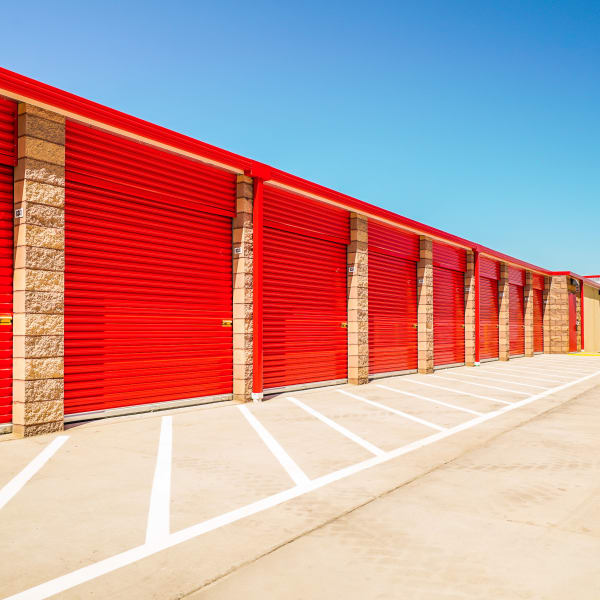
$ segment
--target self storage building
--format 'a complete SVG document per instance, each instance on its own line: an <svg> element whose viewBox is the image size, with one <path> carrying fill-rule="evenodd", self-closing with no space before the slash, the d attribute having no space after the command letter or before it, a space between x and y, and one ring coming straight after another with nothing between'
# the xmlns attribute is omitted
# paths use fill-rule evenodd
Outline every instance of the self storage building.
<svg viewBox="0 0 600 600"><path fill-rule="evenodd" d="M252 160L209 145L0 68L0 333L1 355L0 430L29 435L61 429L66 421L229 399L245 401L278 391L340 382L365 383L369 378L408 372L431 373L436 369L545 352L558 353L580 349L584 322L581 298L600 284L569 272L554 272L393 213Z"/></svg>

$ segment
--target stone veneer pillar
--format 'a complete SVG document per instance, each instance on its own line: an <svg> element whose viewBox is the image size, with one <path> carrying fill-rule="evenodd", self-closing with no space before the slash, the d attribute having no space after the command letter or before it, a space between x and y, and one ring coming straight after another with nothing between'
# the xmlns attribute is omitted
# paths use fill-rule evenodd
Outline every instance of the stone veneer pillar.
<svg viewBox="0 0 600 600"><path fill-rule="evenodd" d="M568 353L569 349L569 307L568 286L567 275L549 277L548 302L546 306L546 310L549 314L550 328L550 340L549 353Z"/></svg>
<svg viewBox="0 0 600 600"><path fill-rule="evenodd" d="M533 357L534 353L534 315L533 276L530 271L526 271L526 282L524 288L524 301L525 305L524 326L525 357Z"/></svg>
<svg viewBox="0 0 600 600"><path fill-rule="evenodd" d="M510 314L509 310L510 296L508 265L504 263L500 263L500 278L498 282L499 308L499 360L506 361L510 359Z"/></svg>
<svg viewBox="0 0 600 600"><path fill-rule="evenodd" d="M348 333L348 382L357 385L368 383L369 371L369 352L368 331L369 327L368 314L368 222L367 217L356 213L350 213L350 243L348 247L347 258L348 273L347 277L348 309L347 323Z"/></svg>
<svg viewBox="0 0 600 600"><path fill-rule="evenodd" d="M465 312L465 321L464 325L465 331L465 362L466 366L475 366L475 329L476 325L475 316L475 257L473 251L467 251L466 258L466 270L464 278Z"/></svg>
<svg viewBox="0 0 600 600"><path fill-rule="evenodd" d="M422 374L432 373L434 369L434 341L433 318L433 240L425 236L420 236L420 259L417 265L417 273L418 343L418 372Z"/></svg>
<svg viewBox="0 0 600 600"><path fill-rule="evenodd" d="M239 402L251 401L253 371L253 178L245 175L238 175L237 180L236 207L236 215L233 221L233 400Z"/></svg>
<svg viewBox="0 0 600 600"><path fill-rule="evenodd" d="M14 199L15 211L22 210L23 216L15 218L14 241L15 246L14 279L13 371L13 434L21 437L63 430L64 394L64 209L65 119L61 116L25 103L20 103L18 109L18 163L15 169Z"/></svg>

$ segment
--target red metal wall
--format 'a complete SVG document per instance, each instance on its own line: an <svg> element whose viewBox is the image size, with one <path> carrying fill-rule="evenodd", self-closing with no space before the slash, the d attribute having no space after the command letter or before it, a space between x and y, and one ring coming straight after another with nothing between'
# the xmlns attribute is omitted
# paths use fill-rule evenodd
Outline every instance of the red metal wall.
<svg viewBox="0 0 600 600"><path fill-rule="evenodd" d="M13 168L0 164L0 316L12 316L13 312ZM12 421L12 353L13 349L12 324L0 325L0 423L7 423Z"/></svg>
<svg viewBox="0 0 600 600"><path fill-rule="evenodd" d="M499 313L498 282L500 275L500 263L485 256L480 256L479 260L480 282L480 359L487 359L498 358L499 354Z"/></svg>
<svg viewBox="0 0 600 600"><path fill-rule="evenodd" d="M373 374L417 369L418 363L417 322L417 292L416 269L419 258L419 237L414 234L402 231L374 221L369 221L369 371Z"/></svg>
<svg viewBox="0 0 600 600"><path fill-rule="evenodd" d="M441 365L465 362L465 326L464 275L466 268L466 252L462 249L440 243L434 241L433 248L433 295L434 343L434 365Z"/></svg>
<svg viewBox="0 0 600 600"><path fill-rule="evenodd" d="M510 355L519 355L524 354L525 350L524 321L524 289L522 286L510 283L509 288L510 297L509 302L509 326L510 334L509 351Z"/></svg>
<svg viewBox="0 0 600 600"><path fill-rule="evenodd" d="M481 276L480 281L480 359L487 359L498 358L499 354L499 313L498 284L497 280Z"/></svg>
<svg viewBox="0 0 600 600"><path fill-rule="evenodd" d="M16 126L17 104L13 101L0 97L0 316L13 316L13 210L14 206L13 193L13 167L16 163ZM12 324L0 324L0 424L12 422L12 401L13 345Z"/></svg>
<svg viewBox="0 0 600 600"><path fill-rule="evenodd" d="M232 320L232 297L231 220L235 199L235 176L188 159L164 152L68 121L66 131L65 406L66 414L133 405L224 394L232 392L232 328L223 326L223 320Z"/></svg>
<svg viewBox="0 0 600 600"><path fill-rule="evenodd" d="M347 330L343 325L347 323L347 245L349 241L349 216L347 212L332 206L298 197L265 185L264 192L264 243L263 336L264 390L299 384L342 379L347 379Z"/></svg>
<svg viewBox="0 0 600 600"><path fill-rule="evenodd" d="M543 352L544 348L543 323L543 314L544 310L543 297L543 290L533 288L533 321L534 343L534 352Z"/></svg>
<svg viewBox="0 0 600 600"><path fill-rule="evenodd" d="M17 151L16 148L17 143L16 130L17 103L6 98L0 97L0 164L11 166L16 164Z"/></svg>
<svg viewBox="0 0 600 600"><path fill-rule="evenodd" d="M569 352L577 352L577 311L576 307L577 299L576 295L573 293L569 293Z"/></svg>

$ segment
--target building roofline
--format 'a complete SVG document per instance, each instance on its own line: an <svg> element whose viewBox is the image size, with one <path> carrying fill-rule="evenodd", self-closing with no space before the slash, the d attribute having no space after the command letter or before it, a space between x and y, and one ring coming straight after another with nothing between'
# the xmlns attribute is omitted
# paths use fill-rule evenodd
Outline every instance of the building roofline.
<svg viewBox="0 0 600 600"><path fill-rule="evenodd" d="M546 275L571 274L570 272L554 272L471 241L406 217L270 166L127 114L0 67L0 94L21 101L28 102L73 118L171 150L178 151L201 160L238 173L269 173L269 183L339 206L442 241L468 249L476 250L493 258ZM583 277L576 275L571 275L579 279Z"/></svg>

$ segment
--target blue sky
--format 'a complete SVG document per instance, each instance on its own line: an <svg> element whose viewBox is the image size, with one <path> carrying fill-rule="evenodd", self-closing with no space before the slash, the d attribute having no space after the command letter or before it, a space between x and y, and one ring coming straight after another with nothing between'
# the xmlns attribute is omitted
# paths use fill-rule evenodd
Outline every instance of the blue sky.
<svg viewBox="0 0 600 600"><path fill-rule="evenodd" d="M177 2L30 2L4 10L4 25L0 43L2 66L285 170L544 267L586 274L600 272L600 2L503 1L319 2Z"/></svg>

